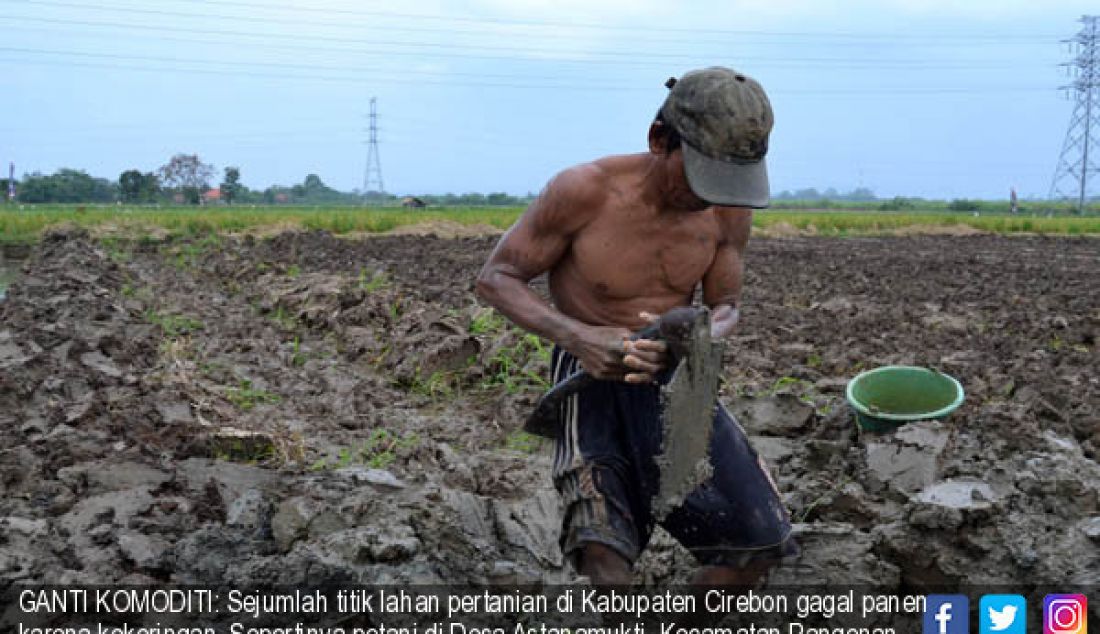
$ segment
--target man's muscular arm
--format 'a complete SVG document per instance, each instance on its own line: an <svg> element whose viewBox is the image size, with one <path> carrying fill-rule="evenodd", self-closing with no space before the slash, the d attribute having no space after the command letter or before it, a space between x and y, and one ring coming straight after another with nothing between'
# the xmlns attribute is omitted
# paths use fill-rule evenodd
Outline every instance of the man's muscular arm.
<svg viewBox="0 0 1100 634"><path fill-rule="evenodd" d="M743 257L750 234L752 215L751 209L730 207L718 207L714 209L720 226L721 236L717 252L713 262L703 279L704 302L712 309L711 337L720 338L728 336L734 329L740 317L739 309L742 285L743 267Z"/></svg>
<svg viewBox="0 0 1100 634"><path fill-rule="evenodd" d="M590 326L568 316L550 306L528 287L530 280L552 268L567 251L574 237L595 215L603 205L606 189L602 187L599 169L591 164L568 169L555 177L510 230L500 240L484 266L477 281L478 295L522 328L553 341L578 358L584 368L599 379L622 379L630 371L622 362L623 341L631 334L626 328Z"/></svg>

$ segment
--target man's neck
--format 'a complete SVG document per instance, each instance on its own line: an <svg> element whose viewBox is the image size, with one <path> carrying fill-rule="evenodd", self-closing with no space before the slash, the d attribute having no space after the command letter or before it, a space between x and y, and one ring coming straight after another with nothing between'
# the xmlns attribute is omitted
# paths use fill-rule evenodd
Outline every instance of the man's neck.
<svg viewBox="0 0 1100 634"><path fill-rule="evenodd" d="M673 214L698 212L708 207L695 207L681 197L677 197L673 184L678 176L671 173L672 166L667 156L650 153L644 153L643 198L652 204L661 213L668 213Z"/></svg>

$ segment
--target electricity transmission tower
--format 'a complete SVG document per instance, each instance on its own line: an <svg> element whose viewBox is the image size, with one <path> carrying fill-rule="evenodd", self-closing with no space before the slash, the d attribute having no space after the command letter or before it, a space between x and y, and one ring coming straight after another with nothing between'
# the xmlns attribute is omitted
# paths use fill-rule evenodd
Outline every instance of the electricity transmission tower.
<svg viewBox="0 0 1100 634"><path fill-rule="evenodd" d="M1072 46L1075 59L1063 65L1070 69L1071 83L1061 88L1074 100L1073 112L1050 190L1050 199L1076 200L1078 213L1083 212L1089 191L1089 177L1100 175L1100 127L1100 16L1083 16L1080 20L1084 26L1074 38L1065 41Z"/></svg>
<svg viewBox="0 0 1100 634"><path fill-rule="evenodd" d="M364 175L363 194L367 195L370 191L384 192L377 132L378 132L376 98L372 97L370 101L369 132L368 150ZM376 188L372 190L372 185L376 185Z"/></svg>

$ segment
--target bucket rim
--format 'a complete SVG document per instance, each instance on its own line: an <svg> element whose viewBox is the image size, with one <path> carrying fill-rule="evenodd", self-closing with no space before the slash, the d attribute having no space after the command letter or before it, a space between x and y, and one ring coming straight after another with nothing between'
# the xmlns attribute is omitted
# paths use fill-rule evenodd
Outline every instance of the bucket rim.
<svg viewBox="0 0 1100 634"><path fill-rule="evenodd" d="M846 387L846 398L850 405L858 411L868 417L882 420L908 422L940 418L949 414L960 406L965 399L965 392L959 381L949 374L931 368L920 366L898 365L887 365L864 371L857 375L849 381ZM938 375L947 378L955 387L956 397L953 402L935 411L917 414L898 414L886 412L873 412L854 397L853 392L853 386L867 376L895 370L915 370Z"/></svg>

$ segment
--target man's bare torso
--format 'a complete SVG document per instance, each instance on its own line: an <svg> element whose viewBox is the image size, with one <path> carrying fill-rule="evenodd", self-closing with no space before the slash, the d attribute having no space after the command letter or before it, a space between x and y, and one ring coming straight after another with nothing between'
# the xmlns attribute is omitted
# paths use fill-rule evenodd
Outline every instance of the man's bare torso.
<svg viewBox="0 0 1100 634"><path fill-rule="evenodd" d="M698 211L662 210L655 201L647 200L642 185L648 156L643 154L605 158L594 163L588 173L608 192L597 210L584 210L592 219L574 234L570 246L549 272L550 290L557 308L571 317L592 325L611 325L637 329L644 324L638 314L643 311L659 314L675 306L690 302L694 290L713 262L722 234L713 207Z"/></svg>

